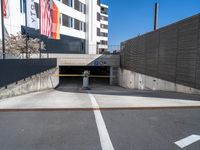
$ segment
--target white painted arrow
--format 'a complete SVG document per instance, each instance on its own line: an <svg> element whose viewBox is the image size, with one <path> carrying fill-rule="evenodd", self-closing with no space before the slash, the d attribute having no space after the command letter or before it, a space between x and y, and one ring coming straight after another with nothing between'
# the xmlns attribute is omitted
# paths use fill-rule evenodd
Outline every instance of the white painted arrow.
<svg viewBox="0 0 200 150"><path fill-rule="evenodd" d="M176 142L174 143L181 148L184 148L200 140L200 135L193 135L189 136L180 140Z"/></svg>

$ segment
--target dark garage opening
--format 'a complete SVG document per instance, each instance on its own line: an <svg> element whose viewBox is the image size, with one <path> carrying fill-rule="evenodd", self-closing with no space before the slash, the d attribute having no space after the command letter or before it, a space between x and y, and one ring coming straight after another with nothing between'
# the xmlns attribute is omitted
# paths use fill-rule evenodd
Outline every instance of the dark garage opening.
<svg viewBox="0 0 200 150"><path fill-rule="evenodd" d="M82 75L85 70L86 70L90 71L90 75L94 75L101 76L103 77L90 77L89 79L89 83L92 88L92 86L101 85L108 85L110 80L109 78L110 72L110 67L99 67L91 66L60 66L59 70L60 74L61 75L70 75L68 76L64 76L60 76L60 85L66 85L77 86L82 87L83 77L77 76L70 76L71 75Z"/></svg>

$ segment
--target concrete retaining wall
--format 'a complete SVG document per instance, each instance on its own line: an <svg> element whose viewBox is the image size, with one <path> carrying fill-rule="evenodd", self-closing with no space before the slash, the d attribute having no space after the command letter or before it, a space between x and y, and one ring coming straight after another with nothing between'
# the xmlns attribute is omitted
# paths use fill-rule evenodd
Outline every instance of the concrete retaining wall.
<svg viewBox="0 0 200 150"><path fill-rule="evenodd" d="M31 92L35 92L43 90L50 89L57 87L59 83L59 77L55 77L50 75L53 74L59 74L59 70L56 66L56 68L51 69L47 71L43 72L39 74L34 75L25 79L26 80L21 80L12 84L10 84L6 87L0 88L0 99L16 96L29 93Z"/></svg>
<svg viewBox="0 0 200 150"><path fill-rule="evenodd" d="M125 88L134 89L145 90L158 90L163 91L178 92L192 94L200 94L200 90L185 86L175 83L160 79L142 74L132 71L124 69L119 69L118 73L119 85Z"/></svg>
<svg viewBox="0 0 200 150"><path fill-rule="evenodd" d="M118 67L110 67L110 85L118 85Z"/></svg>
<svg viewBox="0 0 200 150"><path fill-rule="evenodd" d="M56 67L57 65L57 60L52 58L53 59L10 59L0 60L0 88L7 85L14 83L14 82L22 80L31 76L48 70Z"/></svg>
<svg viewBox="0 0 200 150"><path fill-rule="evenodd" d="M60 66L106 66L119 67L120 65L120 56L116 54L117 55L113 55L109 54L107 55L105 54L99 55L95 55L77 54L65 54L67 55L61 54L49 54L49 58L57 58L58 62L56 63Z"/></svg>

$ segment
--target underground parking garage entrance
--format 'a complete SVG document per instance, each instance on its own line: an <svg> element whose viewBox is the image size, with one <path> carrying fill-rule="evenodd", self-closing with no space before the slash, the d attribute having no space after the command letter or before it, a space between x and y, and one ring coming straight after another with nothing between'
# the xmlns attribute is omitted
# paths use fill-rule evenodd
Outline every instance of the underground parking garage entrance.
<svg viewBox="0 0 200 150"><path fill-rule="evenodd" d="M110 67L106 66L61 66L59 67L60 81L60 85L64 85L75 86L82 87L83 83L83 75L84 71L88 71L90 72L89 79L89 85L91 88L98 85L109 85L110 83L110 77L111 79L110 72Z"/></svg>

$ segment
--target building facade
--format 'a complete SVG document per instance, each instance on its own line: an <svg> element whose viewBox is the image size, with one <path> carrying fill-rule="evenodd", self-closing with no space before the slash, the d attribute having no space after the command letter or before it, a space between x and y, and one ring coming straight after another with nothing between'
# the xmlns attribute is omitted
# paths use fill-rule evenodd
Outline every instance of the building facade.
<svg viewBox="0 0 200 150"><path fill-rule="evenodd" d="M60 19L60 24L61 24L60 28L61 40L55 40L46 37L39 34L39 30L32 29L28 27L25 27L25 16L26 8L25 6L26 0L16 0L14 1L8 0L7 11L8 13L6 18L4 19L5 23L5 30L8 35L15 35L19 32L26 33L28 36L33 37L41 38L45 42L46 46L46 52L53 53L88 54L96 54L104 52L108 50L108 6L101 4L100 0L54 0L61 14ZM35 0L36 12L38 20L39 25L39 0Z"/></svg>
<svg viewBox="0 0 200 150"><path fill-rule="evenodd" d="M100 28L100 37L99 35L100 39L99 50L100 53L104 53L104 52L108 51L108 7L107 5L101 4L101 13Z"/></svg>

